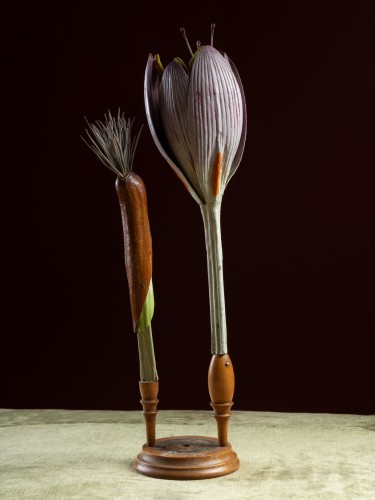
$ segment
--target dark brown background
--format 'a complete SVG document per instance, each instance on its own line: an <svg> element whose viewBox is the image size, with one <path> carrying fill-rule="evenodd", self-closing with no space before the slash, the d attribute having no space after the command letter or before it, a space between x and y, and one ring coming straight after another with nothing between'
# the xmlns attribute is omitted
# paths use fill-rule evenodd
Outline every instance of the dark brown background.
<svg viewBox="0 0 375 500"><path fill-rule="evenodd" d="M239 69L247 97L249 128L244 158L224 197L222 222L229 347L236 373L235 410L256 410L375 413L374 390L375 175L374 170L374 17L369 2L265 2L258 0L219 7L216 2L201 2L197 5L130 2L25 3L6 8L2 19L3 104L2 109L2 224L1 407L139 409L137 341L132 332L127 284L124 271L121 219L112 176L80 140L85 128L84 115L91 122L120 107L128 117L136 116L135 129L145 123L134 165L147 186L154 251L154 279L156 306L153 327L160 382L160 408L210 409L206 383L210 352L210 331L204 238L200 212L158 152L148 131L143 104L143 75L148 54L159 52L165 64L175 56L189 57L178 28L185 26L191 42L209 43L210 22L216 22L215 47L227 52Z"/></svg>

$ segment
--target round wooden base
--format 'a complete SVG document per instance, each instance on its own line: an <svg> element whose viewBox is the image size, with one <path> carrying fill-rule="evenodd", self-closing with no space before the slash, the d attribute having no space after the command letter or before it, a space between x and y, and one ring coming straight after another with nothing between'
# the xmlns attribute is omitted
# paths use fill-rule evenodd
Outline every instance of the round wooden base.
<svg viewBox="0 0 375 500"><path fill-rule="evenodd" d="M135 469L140 473L147 476L163 479L190 480L214 478L226 475L238 470L240 463L236 453L232 449L229 443L225 446L219 446L217 438L197 436L179 436L157 439L154 447L149 447L145 444L142 450L138 455L134 462Z"/></svg>

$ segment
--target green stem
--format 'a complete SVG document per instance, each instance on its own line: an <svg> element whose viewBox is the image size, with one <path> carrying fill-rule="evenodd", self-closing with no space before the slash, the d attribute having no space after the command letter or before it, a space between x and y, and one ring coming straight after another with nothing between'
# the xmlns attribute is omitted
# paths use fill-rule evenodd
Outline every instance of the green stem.
<svg viewBox="0 0 375 500"><path fill-rule="evenodd" d="M221 205L221 198L214 203L210 204L201 205L201 210L203 218L206 242L208 277L210 307L211 329L211 337L212 353L220 355L227 354L228 350L227 345L227 335L225 305L223 269L223 259L221 235L220 221Z"/></svg>
<svg viewBox="0 0 375 500"><path fill-rule="evenodd" d="M152 334L151 323L146 330L147 331L137 333L138 345L139 358L140 370L140 380L144 382L155 382L158 380L158 376L156 368L156 364L154 350Z"/></svg>

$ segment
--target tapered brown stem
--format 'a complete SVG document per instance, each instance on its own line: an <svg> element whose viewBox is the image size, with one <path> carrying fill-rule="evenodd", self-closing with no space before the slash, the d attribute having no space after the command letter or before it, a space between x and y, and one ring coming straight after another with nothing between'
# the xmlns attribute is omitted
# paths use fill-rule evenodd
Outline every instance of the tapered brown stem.
<svg viewBox="0 0 375 500"><path fill-rule="evenodd" d="M234 372L232 363L228 354L222 355L213 355L211 361L208 374L208 382L209 392L211 399L211 404L217 424L219 446L225 446L228 442L228 421L231 414L230 410L233 404L233 398L235 383Z"/></svg>
<svg viewBox="0 0 375 500"><path fill-rule="evenodd" d="M147 199L146 190L143 181L138 175L133 172L128 172L125 177L116 179L116 189L120 206L123 228L125 264L128 282L131 308L132 313L134 332L139 331L139 322L141 313L146 301L152 276L152 242L148 216Z"/></svg>
<svg viewBox="0 0 375 500"><path fill-rule="evenodd" d="M151 447L155 446L155 437L156 423L157 407L159 400L157 399L159 386L159 382L147 382L139 381L140 392L142 397L141 401L140 401L143 407L143 414L145 419L146 429L146 435L147 445Z"/></svg>

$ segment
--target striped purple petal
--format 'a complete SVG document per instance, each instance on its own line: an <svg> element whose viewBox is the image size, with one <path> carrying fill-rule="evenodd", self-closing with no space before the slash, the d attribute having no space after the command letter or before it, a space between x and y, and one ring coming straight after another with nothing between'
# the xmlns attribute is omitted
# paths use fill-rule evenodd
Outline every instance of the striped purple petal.
<svg viewBox="0 0 375 500"><path fill-rule="evenodd" d="M188 99L188 117L191 154L205 197L206 201L212 201L218 194L222 194L230 175L231 166L237 152L243 129L243 98L236 78L228 61L213 46L205 46L200 48L195 58L190 79ZM213 184L217 183L218 177L221 184L216 192Z"/></svg>

